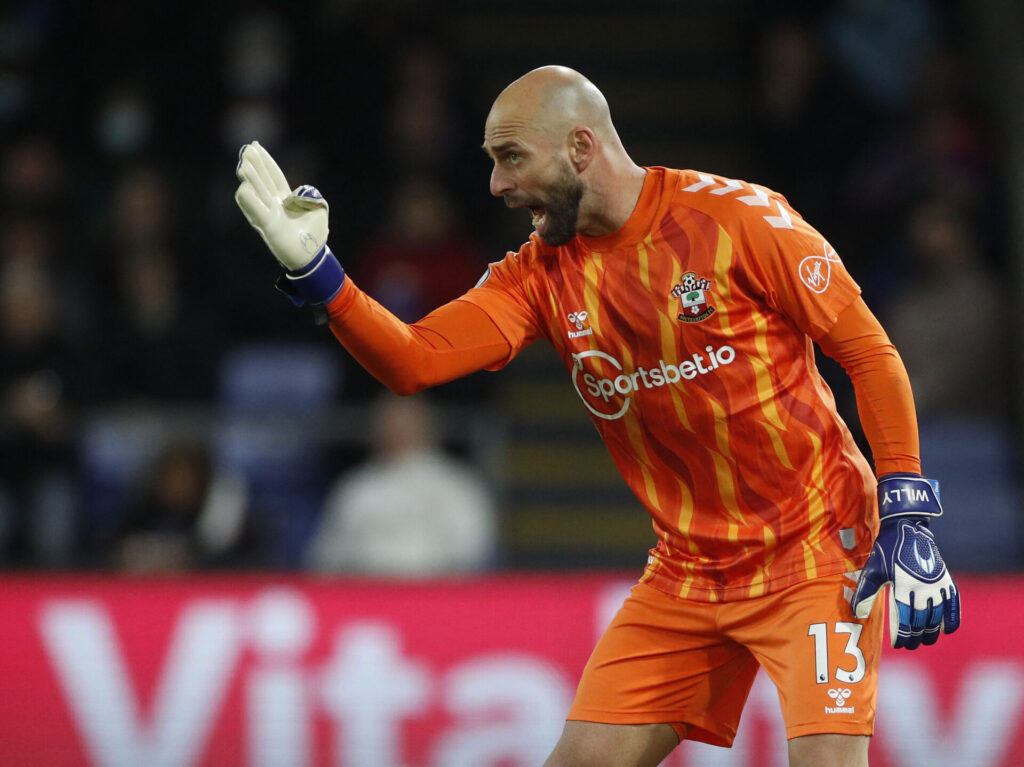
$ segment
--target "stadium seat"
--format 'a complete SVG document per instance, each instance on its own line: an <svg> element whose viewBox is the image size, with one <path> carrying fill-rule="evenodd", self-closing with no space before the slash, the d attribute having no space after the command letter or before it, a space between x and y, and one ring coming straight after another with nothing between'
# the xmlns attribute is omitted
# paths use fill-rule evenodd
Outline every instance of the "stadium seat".
<svg viewBox="0 0 1024 767"><path fill-rule="evenodd" d="M87 542L102 543L114 532L126 492L141 478L142 473L154 458L170 436L170 424L158 411L138 409L118 409L98 412L83 423L79 440L79 468L81 475L82 504Z"/></svg>
<svg viewBox="0 0 1024 767"><path fill-rule="evenodd" d="M231 411L266 411L291 413L318 410L330 406L340 387L342 378L341 357L336 351L318 346L289 343L264 343L239 346L226 353L220 368L220 405Z"/></svg>
<svg viewBox="0 0 1024 767"><path fill-rule="evenodd" d="M224 357L220 372L219 413L213 443L218 462L226 469L240 472L250 483L254 510L270 532L275 545L270 564L281 567L297 567L309 535L314 528L330 473L322 425L333 406L342 381L341 358L334 349L308 345L264 343L236 347Z"/></svg>

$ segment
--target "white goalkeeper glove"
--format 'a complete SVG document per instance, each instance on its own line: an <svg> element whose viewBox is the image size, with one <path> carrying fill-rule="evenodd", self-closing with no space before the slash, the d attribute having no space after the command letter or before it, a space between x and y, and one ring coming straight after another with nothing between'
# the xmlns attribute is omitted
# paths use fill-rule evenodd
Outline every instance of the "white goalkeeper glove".
<svg viewBox="0 0 1024 767"><path fill-rule="evenodd" d="M316 188L306 184L291 190L283 172L265 148L254 141L241 148L236 173L240 183L235 195L236 202L249 222L259 233L277 260L287 272L277 285L295 304L326 304L338 293L344 280L344 271L327 246L329 205Z"/></svg>

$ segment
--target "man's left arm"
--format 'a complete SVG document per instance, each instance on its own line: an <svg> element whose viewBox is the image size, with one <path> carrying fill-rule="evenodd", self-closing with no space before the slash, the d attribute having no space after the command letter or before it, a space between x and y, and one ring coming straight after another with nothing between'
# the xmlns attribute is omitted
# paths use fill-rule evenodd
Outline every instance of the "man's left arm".
<svg viewBox="0 0 1024 767"><path fill-rule="evenodd" d="M881 589L889 584L890 640L894 647L911 649L937 641L939 632L952 633L960 624L960 595L937 547L928 520L942 515L937 481L921 477L917 425L910 382L901 359L882 327L859 296L842 312L829 332L817 339L823 351L842 365L853 383L860 420L870 446L879 480L878 493L881 527L850 604L857 618L867 617Z"/></svg>

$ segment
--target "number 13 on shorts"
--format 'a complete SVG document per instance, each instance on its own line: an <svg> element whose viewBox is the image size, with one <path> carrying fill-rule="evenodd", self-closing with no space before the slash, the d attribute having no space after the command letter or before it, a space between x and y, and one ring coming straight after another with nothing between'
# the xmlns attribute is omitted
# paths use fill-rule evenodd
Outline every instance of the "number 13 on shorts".
<svg viewBox="0 0 1024 767"><path fill-rule="evenodd" d="M770 605L772 618L783 630L780 647L770 648L758 643L759 637L751 631L743 635L752 639L750 647L778 688L788 737L827 733L865 735L872 734L877 698L878 669L881 653L884 610L875 609L867 619L856 619L851 610L844 591L856 582L843 573L816 578L787 589ZM766 603L773 602L770 594Z"/></svg>
<svg viewBox="0 0 1024 767"><path fill-rule="evenodd" d="M814 623L809 626L808 636L813 637L815 665L814 671L816 682L820 684L828 684L834 681L850 684L854 684L862 680L866 672L866 660L859 643L863 627L860 623L848 622L837 622L831 626L826 623ZM848 638L842 659L830 660L828 634L830 630L836 634L847 634Z"/></svg>

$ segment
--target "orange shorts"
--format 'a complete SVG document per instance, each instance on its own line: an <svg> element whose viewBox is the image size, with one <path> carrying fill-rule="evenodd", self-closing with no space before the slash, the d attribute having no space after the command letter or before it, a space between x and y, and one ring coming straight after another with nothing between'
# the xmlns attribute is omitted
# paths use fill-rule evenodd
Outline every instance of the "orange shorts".
<svg viewBox="0 0 1024 767"><path fill-rule="evenodd" d="M728 603L708 603L682 599L642 583L636 585L597 645L584 670L568 720L620 724L670 723L681 737L727 747L733 743L742 710L759 666L764 667L778 690L788 738L823 733L870 735L873 729L884 616L881 598L867 621L854 618L847 600L855 581L841 574L808 581L763 597Z"/></svg>

